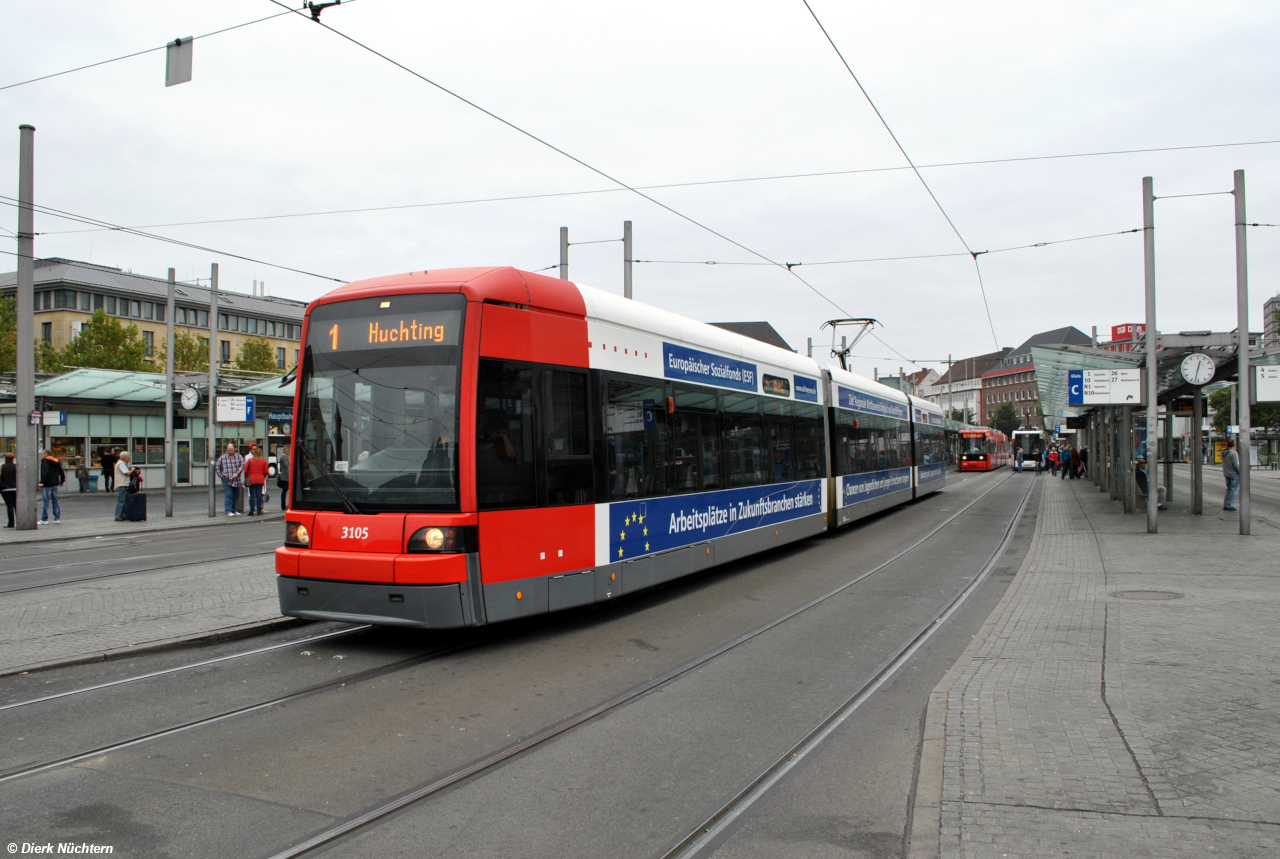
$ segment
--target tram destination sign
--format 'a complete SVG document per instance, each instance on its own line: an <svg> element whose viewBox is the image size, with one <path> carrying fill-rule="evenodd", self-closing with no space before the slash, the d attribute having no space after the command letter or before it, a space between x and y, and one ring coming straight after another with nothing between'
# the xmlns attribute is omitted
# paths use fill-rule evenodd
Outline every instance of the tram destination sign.
<svg viewBox="0 0 1280 859"><path fill-rule="evenodd" d="M1137 368L1097 369L1071 370L1068 375L1069 393L1068 404L1074 406L1103 405L1140 405L1142 401L1142 371Z"/></svg>
<svg viewBox="0 0 1280 859"><path fill-rule="evenodd" d="M324 352L437 345L458 346L461 323L461 310L443 310L413 313L391 313L347 318L318 324L311 336L312 347Z"/></svg>

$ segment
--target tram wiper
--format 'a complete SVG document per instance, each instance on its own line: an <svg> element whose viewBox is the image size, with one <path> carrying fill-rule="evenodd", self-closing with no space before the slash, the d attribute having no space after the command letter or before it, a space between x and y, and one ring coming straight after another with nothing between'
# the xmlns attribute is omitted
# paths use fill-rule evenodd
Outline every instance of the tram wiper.
<svg viewBox="0 0 1280 859"><path fill-rule="evenodd" d="M347 512L354 515L360 515L364 513L354 501L341 488L328 472L323 468L317 455L302 440L295 438L295 445L313 465L315 469L328 483L338 496Z"/></svg>

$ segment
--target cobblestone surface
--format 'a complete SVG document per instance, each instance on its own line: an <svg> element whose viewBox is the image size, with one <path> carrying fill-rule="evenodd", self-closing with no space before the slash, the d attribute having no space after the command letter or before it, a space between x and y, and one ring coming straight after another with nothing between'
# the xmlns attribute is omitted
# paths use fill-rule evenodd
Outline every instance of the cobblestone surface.
<svg viewBox="0 0 1280 859"><path fill-rule="evenodd" d="M273 556L265 556L47 587L7 595L0 603L0 670L205 632L279 617Z"/></svg>
<svg viewBox="0 0 1280 859"><path fill-rule="evenodd" d="M1272 856L1280 854L1280 668L1275 630L1280 628L1280 530L1256 524L1253 538L1238 537L1233 520L1164 513L1159 536L1146 535L1143 515L1125 516L1088 482L1045 481L1038 541L1013 597L947 697L939 847L943 857L1090 856ZM1111 595L1124 589L1179 592L1178 600L1134 600Z"/></svg>

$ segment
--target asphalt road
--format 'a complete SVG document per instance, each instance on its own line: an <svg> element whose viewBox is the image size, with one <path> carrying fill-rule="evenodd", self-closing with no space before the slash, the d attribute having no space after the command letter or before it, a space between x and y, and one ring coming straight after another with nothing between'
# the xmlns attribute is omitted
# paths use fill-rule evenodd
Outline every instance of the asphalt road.
<svg viewBox="0 0 1280 859"><path fill-rule="evenodd" d="M271 553L283 543L283 524L278 520L238 523L234 529L201 527L153 532L111 534L110 521L104 522L103 536L7 545L0 560L0 594L37 587Z"/></svg>
<svg viewBox="0 0 1280 859"><path fill-rule="evenodd" d="M994 491L915 551L838 595L684 675L441 795L430 797L330 845L329 856L657 856L875 674L987 564L1035 476L1005 471L950 479L944 492L829 536L819 537L609 604L506 626L434 634L371 630L1 712L0 811L7 841L87 841L113 845L118 856L267 856L690 661L890 559L988 488ZM1036 510L1034 495L1011 545L989 578L926 646L811 758L710 847L720 856L900 856L926 698L997 603L1028 547ZM201 650L0 680L0 706L114 677L204 658ZM19 778L4 773L308 689L289 701Z"/></svg>

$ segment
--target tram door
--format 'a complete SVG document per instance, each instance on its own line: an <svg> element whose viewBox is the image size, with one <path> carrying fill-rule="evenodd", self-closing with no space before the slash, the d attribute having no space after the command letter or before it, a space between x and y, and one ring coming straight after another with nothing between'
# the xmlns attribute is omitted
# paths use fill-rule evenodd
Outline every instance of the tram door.
<svg viewBox="0 0 1280 859"><path fill-rule="evenodd" d="M176 482L180 484L190 483L190 441L176 441L177 454L176 463Z"/></svg>

